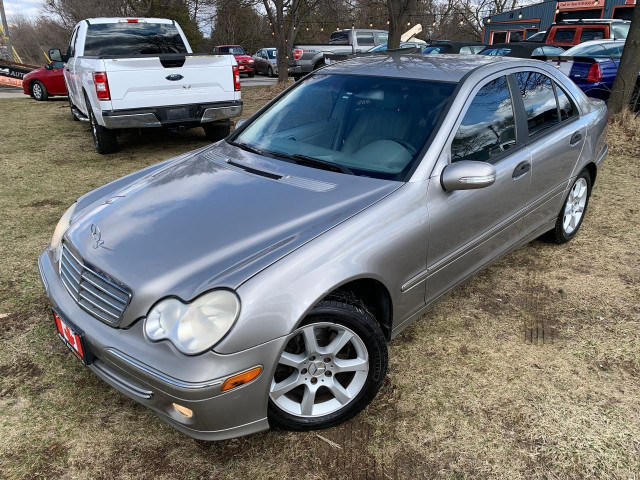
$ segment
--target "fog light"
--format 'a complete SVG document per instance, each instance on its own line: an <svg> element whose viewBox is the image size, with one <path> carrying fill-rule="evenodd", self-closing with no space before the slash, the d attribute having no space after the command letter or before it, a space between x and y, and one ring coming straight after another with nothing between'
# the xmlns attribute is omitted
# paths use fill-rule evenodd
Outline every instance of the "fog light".
<svg viewBox="0 0 640 480"><path fill-rule="evenodd" d="M192 410L178 404L174 403L172 403L172 404L176 411L188 418L190 418L194 415Z"/></svg>
<svg viewBox="0 0 640 480"><path fill-rule="evenodd" d="M235 388L250 382L256 378L260 375L262 371L262 367L258 366L246 371L228 378L223 384L220 391L226 391Z"/></svg>

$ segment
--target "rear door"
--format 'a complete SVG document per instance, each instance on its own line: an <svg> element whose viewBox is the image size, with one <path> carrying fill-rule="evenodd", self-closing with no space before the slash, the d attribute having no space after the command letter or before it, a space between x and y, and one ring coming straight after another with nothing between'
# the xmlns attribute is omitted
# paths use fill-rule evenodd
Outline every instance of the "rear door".
<svg viewBox="0 0 640 480"><path fill-rule="evenodd" d="M529 152L522 137L522 122L517 121L511 86L513 82L508 75L492 75L475 88L462 111L457 125L451 135L444 153L451 163L463 160L481 161L493 164L496 170L495 184L485 188L474 190L444 191L437 176L431 178L429 183L428 202L431 227L430 231L428 256L426 302L432 300L473 273L494 258L516 244L520 238L522 220L528 199L529 186L531 178Z"/></svg>
<svg viewBox="0 0 640 480"><path fill-rule="evenodd" d="M580 156L586 136L586 126L581 122L576 103L567 91L559 83L540 71L527 70L514 74L518 87L527 125L527 144L532 162L532 176L529 190L528 211L523 223L523 236L529 235L555 219L559 212L569 178Z"/></svg>
<svg viewBox="0 0 640 480"><path fill-rule="evenodd" d="M64 79L67 86L68 94L71 100L75 105L79 105L77 93L77 87L74 75L75 71L76 56L75 53L75 46L80 25L78 24L75 28L70 39L66 54L68 59L64 67Z"/></svg>

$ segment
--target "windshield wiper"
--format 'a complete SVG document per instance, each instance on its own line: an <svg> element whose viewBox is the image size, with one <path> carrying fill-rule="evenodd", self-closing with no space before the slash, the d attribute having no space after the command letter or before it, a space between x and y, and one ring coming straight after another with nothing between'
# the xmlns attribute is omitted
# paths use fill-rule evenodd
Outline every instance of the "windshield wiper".
<svg viewBox="0 0 640 480"><path fill-rule="evenodd" d="M317 168L351 175L356 175L350 169L339 164L324 160L299 154L286 154L275 152L267 152L277 158L287 159L291 160L300 165L304 165Z"/></svg>
<svg viewBox="0 0 640 480"><path fill-rule="evenodd" d="M228 142L232 145L240 148L246 151L257 154L265 156L269 155L264 151L262 150L242 142Z"/></svg>

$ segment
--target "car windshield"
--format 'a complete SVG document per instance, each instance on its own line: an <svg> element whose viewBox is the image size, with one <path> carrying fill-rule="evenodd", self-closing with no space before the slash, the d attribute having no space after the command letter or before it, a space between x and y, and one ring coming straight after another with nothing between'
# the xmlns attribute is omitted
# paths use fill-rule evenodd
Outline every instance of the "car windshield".
<svg viewBox="0 0 640 480"><path fill-rule="evenodd" d="M275 50L267 50L267 52L268 58L273 59L275 59L277 51Z"/></svg>
<svg viewBox="0 0 640 480"><path fill-rule="evenodd" d="M482 51L479 53L480 55L497 56L506 56L511 52L511 48L493 48L491 49L486 49Z"/></svg>
<svg viewBox="0 0 640 480"><path fill-rule="evenodd" d="M616 39L626 39L630 28L630 24L626 23L628 24L612 24L611 27L612 37Z"/></svg>
<svg viewBox="0 0 640 480"><path fill-rule="evenodd" d="M230 53L236 55L241 55L245 54L245 53L244 49L240 46L220 46L222 47L218 47L218 51L222 53Z"/></svg>
<svg viewBox="0 0 640 480"><path fill-rule="evenodd" d="M180 53L187 53L186 47L177 29L174 24L142 23L123 23L90 24L88 28L84 51L84 56L123 55Z"/></svg>
<svg viewBox="0 0 640 480"><path fill-rule="evenodd" d="M279 99L237 135L231 138L231 143L245 149L291 162L358 175L393 180L403 180L420 156L419 152L424 148L455 87L455 83L361 76L317 74L309 77Z"/></svg>
<svg viewBox="0 0 640 480"><path fill-rule="evenodd" d="M615 43L608 43L585 45L578 45L563 52L560 56L583 56L597 58L621 58L624 46L624 42L617 42Z"/></svg>

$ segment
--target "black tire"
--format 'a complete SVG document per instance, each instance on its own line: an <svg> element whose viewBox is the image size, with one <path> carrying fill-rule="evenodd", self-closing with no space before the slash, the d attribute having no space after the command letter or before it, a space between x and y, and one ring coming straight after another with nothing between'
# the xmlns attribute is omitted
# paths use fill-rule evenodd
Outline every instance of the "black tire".
<svg viewBox="0 0 640 480"><path fill-rule="evenodd" d="M360 338L366 347L369 363L367 377L360 391L352 400L336 411L323 416L309 417L294 415L282 409L270 398L268 408L269 425L288 430L299 431L305 431L332 427L353 417L361 411L374 399L382 384L387 371L388 359L386 340L378 322L365 308L354 299L341 297L330 297L322 301L312 309L299 328L315 323L326 322L348 328Z"/></svg>
<svg viewBox="0 0 640 480"><path fill-rule="evenodd" d="M253 78L255 75L255 70L250 72L249 71L248 76L249 78Z"/></svg>
<svg viewBox="0 0 640 480"><path fill-rule="evenodd" d="M212 123L204 124L203 127L205 134L206 138L213 141L217 141L226 138L230 134L231 130L231 121L224 123Z"/></svg>
<svg viewBox="0 0 640 480"><path fill-rule="evenodd" d="M116 152L118 150L117 139L115 132L100 125L97 121L93 113L91 105L88 98L85 95L85 99L95 147L96 151L100 154L107 154Z"/></svg>
<svg viewBox="0 0 640 480"><path fill-rule="evenodd" d="M272 67L270 65L267 70L267 75L270 79L271 78L274 76Z"/></svg>
<svg viewBox="0 0 640 480"><path fill-rule="evenodd" d="M35 100L40 101L46 101L49 95L46 88L42 82L36 80L32 82L30 87L31 95Z"/></svg>
<svg viewBox="0 0 640 480"><path fill-rule="evenodd" d="M592 184L590 174L584 169L575 179L571 186L556 220L555 228L545 234L547 239L558 244L563 244L568 242L574 238L578 232L586 215L589 200L591 193ZM564 223L565 211L571 198L571 193L576 185L582 178L585 181L587 190L585 203L582 211L582 215L574 229L569 234L565 229Z"/></svg>
<svg viewBox="0 0 640 480"><path fill-rule="evenodd" d="M73 104L70 97L68 97L71 114L72 120L75 121L79 121L79 120L73 110L74 108Z"/></svg>

